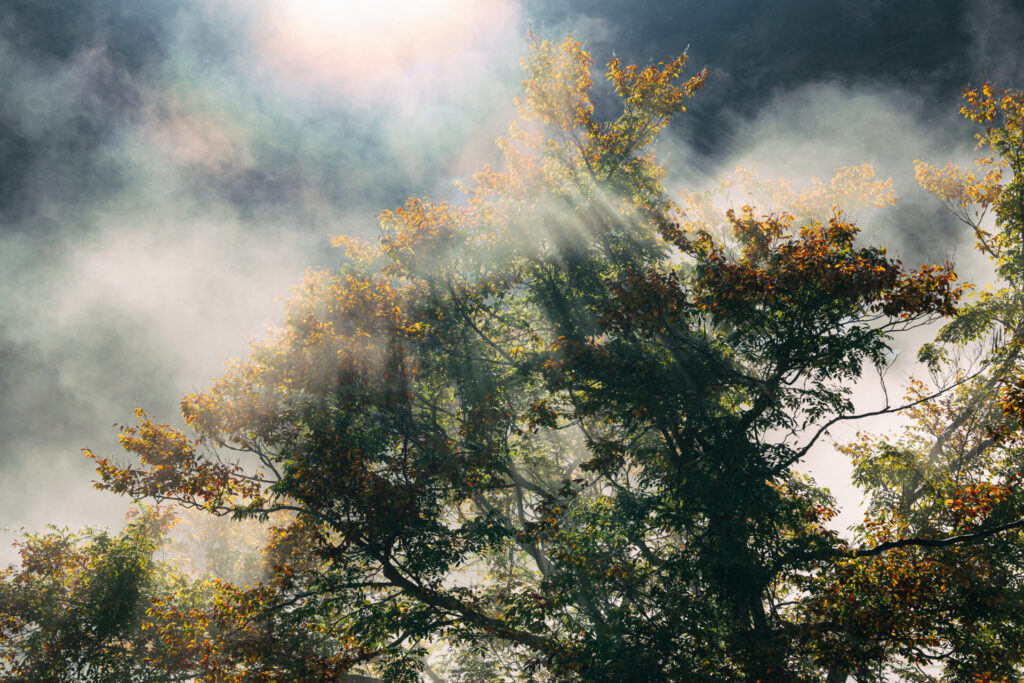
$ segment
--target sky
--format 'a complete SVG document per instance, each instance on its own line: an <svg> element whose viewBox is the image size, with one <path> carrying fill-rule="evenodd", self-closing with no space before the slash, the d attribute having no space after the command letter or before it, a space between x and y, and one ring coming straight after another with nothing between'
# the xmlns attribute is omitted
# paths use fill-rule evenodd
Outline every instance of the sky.
<svg viewBox="0 0 1024 683"><path fill-rule="evenodd" d="M414 195L458 199L455 183L497 157L493 143L513 116L527 32L555 39L571 33L582 40L599 66L613 56L643 64L688 52L694 69L709 68L707 87L675 123L660 149L673 189L701 189L740 164L769 176L828 177L837 166L871 162L881 177L892 177L901 202L892 210L862 217L866 239L887 246L909 263L953 257L965 274L985 278L959 227L913 183L912 162L918 158L940 164L972 158L971 129L957 115L960 90L987 79L1024 88L1024 7L1010 0L719 0L375 0L0 0L0 527L37 529L45 525L119 524L128 502L91 489L92 468L79 449L115 454L118 423L131 423L135 406L173 422L180 395L204 387L229 358L245 355L248 342L260 338L305 269L337 266L341 256L329 247L330 234L377 235L376 214ZM827 452L810 464L820 480L842 488L846 467ZM878 392L864 388L858 395L868 403ZM606 86L598 85L598 103L609 100Z"/></svg>

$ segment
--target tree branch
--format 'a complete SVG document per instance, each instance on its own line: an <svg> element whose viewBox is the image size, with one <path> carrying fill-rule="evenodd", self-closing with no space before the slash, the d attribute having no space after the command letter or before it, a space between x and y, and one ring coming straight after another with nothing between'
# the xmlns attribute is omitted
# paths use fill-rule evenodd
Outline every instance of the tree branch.
<svg viewBox="0 0 1024 683"><path fill-rule="evenodd" d="M849 557L855 558L877 556L894 549L904 547L944 547L958 545L969 545L1002 532L1024 527L1024 517L1018 520L975 532L942 538L905 538L892 541L887 541L870 548L862 548L844 553Z"/></svg>
<svg viewBox="0 0 1024 683"><path fill-rule="evenodd" d="M903 411L934 399L971 380L978 376L979 372L965 377L934 393L898 407L894 407L887 405L878 410L850 415L840 415L833 418L822 425L805 445L791 457L780 463L775 469L775 473L779 473L800 460L805 456L822 435L838 422L855 420Z"/></svg>

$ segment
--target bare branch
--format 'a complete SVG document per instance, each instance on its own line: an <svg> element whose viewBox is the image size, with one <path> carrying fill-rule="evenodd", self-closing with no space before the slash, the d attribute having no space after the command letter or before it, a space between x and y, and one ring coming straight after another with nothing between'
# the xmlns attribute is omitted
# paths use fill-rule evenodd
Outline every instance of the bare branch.
<svg viewBox="0 0 1024 683"><path fill-rule="evenodd" d="M898 539L894 541L887 541L873 547L856 549L846 553L847 556L855 558L877 556L894 549L905 547L943 547L959 545L970 545L1005 531L1024 527L1024 517L1015 521L970 533L941 538L923 538L919 537Z"/></svg>

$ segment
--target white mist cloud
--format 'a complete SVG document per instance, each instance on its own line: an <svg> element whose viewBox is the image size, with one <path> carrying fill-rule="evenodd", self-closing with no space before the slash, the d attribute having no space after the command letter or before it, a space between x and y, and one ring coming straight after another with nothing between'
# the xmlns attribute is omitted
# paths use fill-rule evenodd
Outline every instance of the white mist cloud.
<svg viewBox="0 0 1024 683"><path fill-rule="evenodd" d="M177 422L176 401L180 395L200 388L221 372L224 359L247 355L247 340L262 338L269 321L280 314L274 297L287 294L312 257L303 242L278 241L223 212L204 216L142 213L102 213L87 238L74 240L58 255L21 240L5 239L0 243L5 279L14 275L20 286L7 288L0 314L9 326L0 331L4 346L18 345L20 365L4 384L20 393L4 405L4 477L0 484L3 524L36 528L50 522L66 524L118 524L129 501L91 490L92 468L78 450L85 445L105 455L118 453L113 422L132 423L131 409L140 404L165 421Z"/></svg>

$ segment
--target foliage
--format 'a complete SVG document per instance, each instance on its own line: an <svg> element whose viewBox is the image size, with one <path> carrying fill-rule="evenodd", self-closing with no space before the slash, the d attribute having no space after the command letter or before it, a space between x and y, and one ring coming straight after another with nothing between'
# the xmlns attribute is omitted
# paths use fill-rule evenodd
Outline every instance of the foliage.
<svg viewBox="0 0 1024 683"><path fill-rule="evenodd" d="M594 118L590 58L577 42L534 42L526 60L521 119L499 143L506 164L475 176L461 205L416 198L382 215L379 244L338 239L352 258L338 273L313 272L297 290L282 328L206 390L182 399L188 434L143 414L121 437L138 466L96 456L101 488L247 520L274 520L262 583L246 587L213 581L148 592L147 645L131 646L154 668L204 680L328 680L363 664L390 680L418 680L427 649L442 643L453 680L843 680L849 672L861 680L939 660L955 678L1011 676L1021 660L1016 589L991 582L1019 583L1016 534L1021 384L1009 381L1019 345L1020 215L1015 180L993 196L998 231L986 235L1017 319L964 311L987 320L966 337L961 316L953 317L938 341L958 345L996 333L1019 341L988 349L982 372L935 396L912 386L911 430L898 442L866 441L848 448L872 504L855 546L827 526L836 511L831 494L794 469L831 424L854 417L849 387L867 365L886 366L894 335L956 312L962 292L948 263L908 269L879 248L857 244L858 227L840 212L820 222L809 217L845 188L869 207L890 202L889 188L865 168L839 171L839 181L814 186L793 214L759 215L749 206L711 222L685 213L666 194L653 148L658 135L703 84L705 74L682 78L685 56L644 69L610 62L607 75L622 100L622 113L609 121ZM984 138L1002 160L1014 134L992 127ZM39 620L25 619L5 631L20 636Z"/></svg>
<svg viewBox="0 0 1024 683"><path fill-rule="evenodd" d="M837 658L858 654L881 671L887 662L910 680L934 680L926 669L941 669L944 681L1019 680L1024 653L1021 530L1024 525L1024 453L1021 438L1021 353L1024 342L1024 212L1021 204L1024 163L1020 145L1024 137L1024 94L1009 91L999 94L988 84L965 92L964 116L985 126L977 141L992 154L978 161L978 170L964 171L950 164L942 169L917 161L917 175L923 186L944 200L951 213L973 230L976 248L991 259L998 282L970 298L921 355L937 376L958 372L956 388L931 400L923 382L912 383L907 398L914 406L904 412L911 422L900 435L863 436L843 449L853 457L856 481L868 492L868 515L857 533L862 541L888 552L866 554L839 564L820 578L818 610L848 634L834 640ZM953 362L961 358L973 359L974 375L965 375L969 368Z"/></svg>
<svg viewBox="0 0 1024 683"><path fill-rule="evenodd" d="M156 591L153 555L166 521L155 511L131 523L121 535L115 537L91 529L75 532L55 528L44 534L26 536L20 543L21 570L10 567L0 574L0 672L5 679L105 681L128 680L165 680L150 674L138 656L146 651L148 639L142 631L147 608Z"/></svg>
<svg viewBox="0 0 1024 683"><path fill-rule="evenodd" d="M782 177L771 179L762 178L755 171L739 166L733 175L722 178L716 186L702 192L683 192L683 212L686 228L691 231L728 232L729 220L726 209L741 200L744 205L759 207L763 211L782 213L804 222L827 220L840 207L847 211L891 206L896 203L896 196L892 188L892 180L878 180L870 163L857 166L836 168L832 178L825 182L817 178L811 178L808 188L795 188L789 179Z"/></svg>

